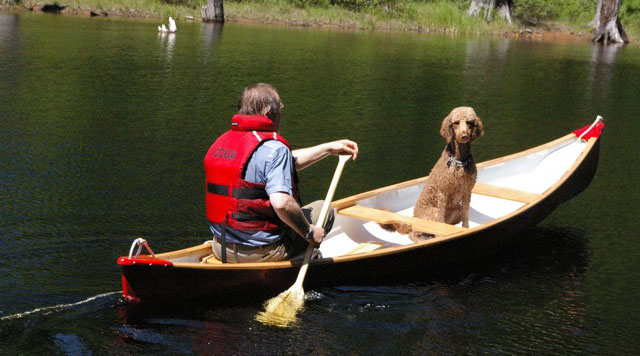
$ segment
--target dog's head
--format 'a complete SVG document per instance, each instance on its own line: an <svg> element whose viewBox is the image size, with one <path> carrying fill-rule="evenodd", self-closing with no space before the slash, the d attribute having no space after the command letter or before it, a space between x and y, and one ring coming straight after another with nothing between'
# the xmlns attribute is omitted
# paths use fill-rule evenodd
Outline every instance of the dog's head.
<svg viewBox="0 0 640 356"><path fill-rule="evenodd" d="M469 143L482 136L483 134L483 125L481 119L476 114L472 107L455 107L447 117L443 120L440 133L447 141L449 143L455 140L460 143Z"/></svg>

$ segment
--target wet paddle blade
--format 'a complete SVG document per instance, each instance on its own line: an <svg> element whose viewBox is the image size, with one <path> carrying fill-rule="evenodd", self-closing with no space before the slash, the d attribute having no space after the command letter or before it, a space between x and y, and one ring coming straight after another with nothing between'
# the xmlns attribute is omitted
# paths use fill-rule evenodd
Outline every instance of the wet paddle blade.
<svg viewBox="0 0 640 356"><path fill-rule="evenodd" d="M265 311L259 313L256 317L257 320L265 324L284 327L288 326L297 320L296 316L299 310L301 310L304 304L304 292L302 288L293 288L297 286L291 286L293 287L268 300L265 304Z"/></svg>

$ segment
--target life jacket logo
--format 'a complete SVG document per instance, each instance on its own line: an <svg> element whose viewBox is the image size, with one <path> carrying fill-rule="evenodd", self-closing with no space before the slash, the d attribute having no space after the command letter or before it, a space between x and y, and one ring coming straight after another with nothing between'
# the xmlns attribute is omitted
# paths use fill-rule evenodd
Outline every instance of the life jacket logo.
<svg viewBox="0 0 640 356"><path fill-rule="evenodd" d="M236 157L236 151L231 149L218 148L214 150L213 155L214 158L233 159Z"/></svg>

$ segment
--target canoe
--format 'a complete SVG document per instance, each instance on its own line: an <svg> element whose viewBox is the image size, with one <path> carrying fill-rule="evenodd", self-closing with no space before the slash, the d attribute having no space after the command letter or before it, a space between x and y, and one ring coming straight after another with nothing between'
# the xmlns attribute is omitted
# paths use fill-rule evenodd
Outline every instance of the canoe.
<svg viewBox="0 0 640 356"><path fill-rule="evenodd" d="M477 164L478 178L471 194L469 228L416 218L412 214L413 206L427 178L423 177L366 192L332 202L337 212L334 226L321 245L322 258L311 261L305 282L305 290L327 286L346 285L379 284L416 276L494 251L526 235L527 231L544 219L560 204L575 196L587 188L596 172L599 158L600 135L604 126L600 117L593 124L544 144L524 151ZM259 263L224 264L212 257L210 241L185 249L158 254L154 254L145 241L139 238L132 245L128 256L119 257L117 263L122 269L123 298L132 302L165 302L174 300L201 299L223 302L272 297L287 289L296 278L302 260ZM403 222L411 224L414 229L436 235L432 238L414 244L407 235L383 230L378 223ZM145 247L149 251L145 254L141 254Z"/></svg>

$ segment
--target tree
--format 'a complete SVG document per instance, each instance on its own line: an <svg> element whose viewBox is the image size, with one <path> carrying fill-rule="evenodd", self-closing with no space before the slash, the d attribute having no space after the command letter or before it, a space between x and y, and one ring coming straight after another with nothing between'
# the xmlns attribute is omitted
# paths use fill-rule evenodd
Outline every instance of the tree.
<svg viewBox="0 0 640 356"><path fill-rule="evenodd" d="M592 22L594 26L595 32L593 39L594 42L615 43L625 43L629 42L627 35L619 19L619 14L620 0L598 0L596 14Z"/></svg>
<svg viewBox="0 0 640 356"><path fill-rule="evenodd" d="M208 0L206 6L202 6L201 11L202 18L204 22L213 22L224 23L224 19L223 0Z"/></svg>
<svg viewBox="0 0 640 356"><path fill-rule="evenodd" d="M468 16L473 16L480 13L480 12L484 12L484 17L486 21L490 21L492 17L492 13L495 7L497 9L499 17L505 20L510 24L512 23L511 18L511 9L513 5L513 0L472 0L468 12Z"/></svg>

